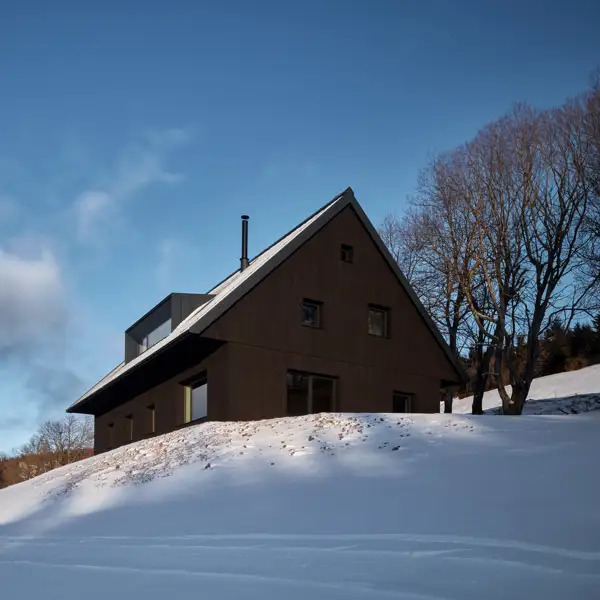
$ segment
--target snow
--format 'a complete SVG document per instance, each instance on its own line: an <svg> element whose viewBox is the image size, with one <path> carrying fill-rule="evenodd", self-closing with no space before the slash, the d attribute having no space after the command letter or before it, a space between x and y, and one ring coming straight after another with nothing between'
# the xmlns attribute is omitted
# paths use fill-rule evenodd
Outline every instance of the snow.
<svg viewBox="0 0 600 600"><path fill-rule="evenodd" d="M595 365L578 370L551 375L535 379L532 383L528 399L524 408L524 414L536 415L547 414L562 414L577 413L600 409L600 365ZM484 411L498 413L502 403L497 390L491 390L484 394L483 405ZM453 401L453 412L459 414L467 414L471 412L472 396Z"/></svg>
<svg viewBox="0 0 600 600"><path fill-rule="evenodd" d="M477 417L462 415L327 414L244 423L207 423L135 443L57 470L0 492L0 578L3 598L60 600L142 598L149 600L228 599L370 599L385 598L429 600L506 599L596 599L600 597L600 512L597 458L600 454L600 411L568 416Z"/></svg>

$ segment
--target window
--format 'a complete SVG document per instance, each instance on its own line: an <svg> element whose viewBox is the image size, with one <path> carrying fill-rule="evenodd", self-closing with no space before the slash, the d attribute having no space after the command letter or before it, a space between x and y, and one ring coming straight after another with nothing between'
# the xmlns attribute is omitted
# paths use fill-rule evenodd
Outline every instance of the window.
<svg viewBox="0 0 600 600"><path fill-rule="evenodd" d="M353 248L351 245L343 244L341 246L341 259L343 262L352 263L353 261Z"/></svg>
<svg viewBox="0 0 600 600"><path fill-rule="evenodd" d="M407 413L411 412L412 408L412 401L413 395L411 394L400 392L393 392L393 413Z"/></svg>
<svg viewBox="0 0 600 600"><path fill-rule="evenodd" d="M155 407L154 405L150 405L146 408L148 409L149 417L149 433L151 434L155 433L156 429L155 411Z"/></svg>
<svg viewBox="0 0 600 600"><path fill-rule="evenodd" d="M113 448L114 444L114 423L109 423L108 426L108 449L109 449Z"/></svg>
<svg viewBox="0 0 600 600"><path fill-rule="evenodd" d="M388 337L389 317L389 311L387 308L371 305L368 310L368 334L381 337Z"/></svg>
<svg viewBox="0 0 600 600"><path fill-rule="evenodd" d="M302 304L302 325L315 328L320 328L322 324L322 303L316 301L305 299Z"/></svg>
<svg viewBox="0 0 600 600"><path fill-rule="evenodd" d="M332 377L311 374L294 371L288 371L287 376L287 414L290 416L296 416L308 414L333 411L335 407L336 379Z"/></svg>
<svg viewBox="0 0 600 600"><path fill-rule="evenodd" d="M185 399L184 422L189 423L207 417L207 379L205 377L185 386Z"/></svg>
<svg viewBox="0 0 600 600"><path fill-rule="evenodd" d="M126 416L127 437L128 441L133 441L133 427L134 423L132 414Z"/></svg>
<svg viewBox="0 0 600 600"><path fill-rule="evenodd" d="M140 343L140 354L154 345L166 337L171 333L171 320L170 318L143 337Z"/></svg>

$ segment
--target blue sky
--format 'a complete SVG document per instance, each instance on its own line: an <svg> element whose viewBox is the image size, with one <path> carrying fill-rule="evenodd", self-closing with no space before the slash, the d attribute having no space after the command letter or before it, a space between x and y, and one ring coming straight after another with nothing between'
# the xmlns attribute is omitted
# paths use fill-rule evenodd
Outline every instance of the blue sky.
<svg viewBox="0 0 600 600"><path fill-rule="evenodd" d="M201 2L23 2L2 6L0 23L0 450L8 451L26 440L40 420L55 416L122 358L124 329L170 291L203 292L239 265L239 214L250 213L250 251L254 254L350 184L371 219L377 224L387 212L401 210L429 156L469 140L479 128L522 100L541 107L557 104L586 87L592 70L600 64L600 5L596 2L436 0Z"/></svg>

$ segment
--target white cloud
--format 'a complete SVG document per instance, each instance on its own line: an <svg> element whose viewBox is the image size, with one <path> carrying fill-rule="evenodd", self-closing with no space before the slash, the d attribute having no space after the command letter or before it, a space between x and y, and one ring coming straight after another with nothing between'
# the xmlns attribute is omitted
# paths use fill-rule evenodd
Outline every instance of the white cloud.
<svg viewBox="0 0 600 600"><path fill-rule="evenodd" d="M37 257L28 257L0 249L0 353L8 353L30 347L34 347L55 331L63 327L66 319L66 296L61 271L55 258L49 250L41 249Z"/></svg>
<svg viewBox="0 0 600 600"><path fill-rule="evenodd" d="M144 189L155 184L163 184L170 185L178 183L184 179L182 174L169 171L164 165L167 155L177 147L188 141L189 135L182 129L170 129L162 132L149 132L145 134L143 143L132 145L122 153L104 185L86 190L77 197L74 204L78 237L83 241L91 239L108 225L118 214L123 203L133 198Z"/></svg>
<svg viewBox="0 0 600 600"><path fill-rule="evenodd" d="M110 215L110 212L114 205L115 199L114 197L103 191L88 190L80 195L75 202L75 209L77 217L78 225L77 231L80 238L86 240L93 237L96 227L100 224L107 221Z"/></svg>

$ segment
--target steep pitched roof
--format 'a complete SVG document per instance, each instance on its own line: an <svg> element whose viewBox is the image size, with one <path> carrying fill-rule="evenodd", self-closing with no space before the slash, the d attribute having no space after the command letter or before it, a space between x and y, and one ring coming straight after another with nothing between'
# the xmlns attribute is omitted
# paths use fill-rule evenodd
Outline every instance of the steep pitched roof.
<svg viewBox="0 0 600 600"><path fill-rule="evenodd" d="M348 188L313 214L250 261L249 266L241 272L239 268L207 293L214 296L195 310L174 329L169 335L137 357L126 363L121 363L69 407L68 411L75 411L79 404L149 359L153 355L164 350L185 334L200 334L294 252L348 205L352 207L390 266L455 369L460 378L464 380L465 376L456 356L450 349L386 247L381 238L356 200L352 189Z"/></svg>

